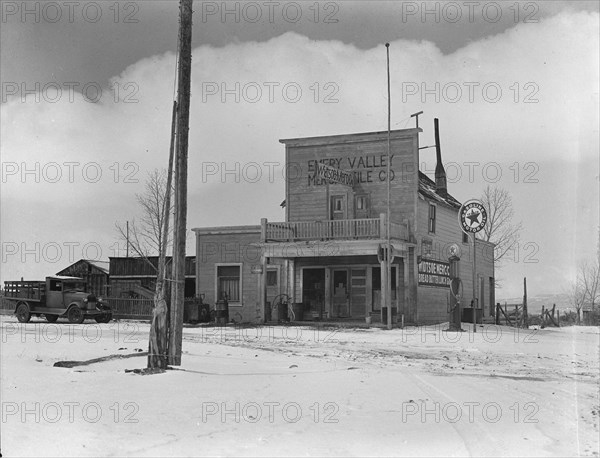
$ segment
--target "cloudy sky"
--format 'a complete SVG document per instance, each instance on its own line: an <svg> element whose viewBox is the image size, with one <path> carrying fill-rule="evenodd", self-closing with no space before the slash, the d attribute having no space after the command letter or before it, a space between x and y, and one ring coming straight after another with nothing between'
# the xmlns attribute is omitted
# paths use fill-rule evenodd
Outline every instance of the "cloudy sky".
<svg viewBox="0 0 600 458"><path fill-rule="evenodd" d="M497 272L504 285L498 297L521 296L522 277L527 275L530 294L561 293L573 276L576 263L597 251L599 218L599 21L598 2L244 2L195 2L194 12L188 227L258 224L261 217L282 221L284 150L278 139L382 130L387 128L385 54L384 42L390 42L393 129L415 126L409 114L423 110L421 145L433 145L433 117L440 118L442 153L447 167L450 191L459 201L479 196L487 184L503 187L512 194L516 220L524 224L519 247ZM1 197L2 281L23 277L34 279L57 272L82 257L102 259L125 253L113 225L140 216L134 194L141 192L148 172L167 165L178 27L178 6L176 1L100 2L2 2L0 73L2 83L1 120ZM434 149L421 150L421 170L434 172ZM192 238L187 250L192 255L195 245Z"/></svg>

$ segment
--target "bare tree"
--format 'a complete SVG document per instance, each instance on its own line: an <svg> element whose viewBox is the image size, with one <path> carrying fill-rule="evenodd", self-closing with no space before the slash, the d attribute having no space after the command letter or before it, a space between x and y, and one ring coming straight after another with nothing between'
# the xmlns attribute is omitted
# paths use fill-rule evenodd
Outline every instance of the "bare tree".
<svg viewBox="0 0 600 458"><path fill-rule="evenodd" d="M575 281L570 284L567 293L569 300L570 305L574 308L577 314L577 322L580 323L581 321L581 312L584 302L584 296L583 292L581 288L581 283L578 277Z"/></svg>
<svg viewBox="0 0 600 458"><path fill-rule="evenodd" d="M166 197L167 181L167 171L156 169L148 175L143 194L136 194L136 198L141 210L141 216L139 220L132 220L129 225L129 235L126 226L116 222L116 228L121 239L127 243L132 252L136 256L146 259L151 256L156 256L160 254L163 246L168 249L172 242L172 230L165 235L163 231L165 220L172 213L170 208L166 211L166 205L171 206Z"/></svg>
<svg viewBox="0 0 600 458"><path fill-rule="evenodd" d="M584 303L589 304L592 310L594 310L595 306L600 303L600 264L597 259L593 262L583 261L585 262L580 263L578 271L578 278L583 295L583 299Z"/></svg>
<svg viewBox="0 0 600 458"><path fill-rule="evenodd" d="M127 226L117 223L115 225L120 237L132 251L134 255L143 259L156 271L157 279L155 283L153 317L150 331L147 370L152 371L162 371L167 368L168 356L168 325L169 305L166 299L168 289L167 282L167 267L166 254L168 246L172 244L172 228L169 224L173 207L171 203L172 186L171 177L174 143L172 133L169 161L169 171L156 169L148 175L143 194L136 194L136 200L140 206L142 215L138 223L135 219ZM175 121L176 105L174 103L172 132L175 128ZM148 258L152 256L158 256L158 263L152 263Z"/></svg>
<svg viewBox="0 0 600 458"><path fill-rule="evenodd" d="M494 262L499 263L507 253L514 249L520 238L520 233L522 229L522 222L514 223L513 220L514 212L511 195L507 190L497 187L492 187L488 185L484 191L480 199L488 211L488 222L483 230L483 239L487 241L495 244L494 253Z"/></svg>

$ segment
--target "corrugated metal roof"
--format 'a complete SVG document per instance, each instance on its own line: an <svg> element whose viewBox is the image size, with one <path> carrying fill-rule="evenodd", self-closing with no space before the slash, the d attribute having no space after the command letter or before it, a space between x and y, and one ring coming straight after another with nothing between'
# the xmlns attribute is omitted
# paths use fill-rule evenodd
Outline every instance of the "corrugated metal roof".
<svg viewBox="0 0 600 458"><path fill-rule="evenodd" d="M448 193L441 195L436 192L436 187L435 182L428 177L423 172L419 171L419 193L425 197L438 202L443 203L457 209L461 208L461 203Z"/></svg>

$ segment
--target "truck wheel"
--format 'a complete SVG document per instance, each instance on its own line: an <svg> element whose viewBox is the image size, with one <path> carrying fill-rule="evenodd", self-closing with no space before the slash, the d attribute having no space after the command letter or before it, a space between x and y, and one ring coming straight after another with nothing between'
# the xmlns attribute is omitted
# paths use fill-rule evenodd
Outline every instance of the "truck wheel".
<svg viewBox="0 0 600 458"><path fill-rule="evenodd" d="M110 322L112 318L112 314L110 313L106 315L96 316L95 319L97 323L108 323Z"/></svg>
<svg viewBox="0 0 600 458"><path fill-rule="evenodd" d="M28 305L25 303L20 303L17 307L16 311L16 315L19 322L24 323L26 323L30 321L31 315Z"/></svg>
<svg viewBox="0 0 600 458"><path fill-rule="evenodd" d="M58 315L45 315L46 320L50 323L55 323L57 321L58 317Z"/></svg>
<svg viewBox="0 0 600 458"><path fill-rule="evenodd" d="M75 324L79 324L83 323L85 317L84 316L83 312L79 307L75 306L74 306L69 309L68 314L68 319L70 323Z"/></svg>

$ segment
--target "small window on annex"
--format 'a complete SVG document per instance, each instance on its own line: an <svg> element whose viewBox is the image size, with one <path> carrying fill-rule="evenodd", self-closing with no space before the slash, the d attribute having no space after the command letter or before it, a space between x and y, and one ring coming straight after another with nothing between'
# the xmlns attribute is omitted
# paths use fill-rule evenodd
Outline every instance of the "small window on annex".
<svg viewBox="0 0 600 458"><path fill-rule="evenodd" d="M241 269L239 265L232 265L228 266L217 266L217 300L221 300L226 299L231 302L239 302L241 297L241 290L240 271Z"/></svg>

